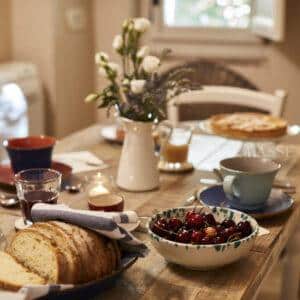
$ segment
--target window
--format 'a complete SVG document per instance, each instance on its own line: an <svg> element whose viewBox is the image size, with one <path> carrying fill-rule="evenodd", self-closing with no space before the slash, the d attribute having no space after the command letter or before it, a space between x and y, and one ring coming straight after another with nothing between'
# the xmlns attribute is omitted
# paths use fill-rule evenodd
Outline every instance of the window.
<svg viewBox="0 0 300 300"><path fill-rule="evenodd" d="M285 5L285 0L152 0L150 10L154 28L152 35L153 46L158 49L170 47L179 55L198 56L203 54L207 57L236 58L261 58L264 54L261 38L277 41L282 41L284 37Z"/></svg>
<svg viewBox="0 0 300 300"><path fill-rule="evenodd" d="M248 28L250 24L251 6L251 0L201 0L203 1L195 0L165 0L163 3L163 20L165 25L169 27L205 27L228 28Z"/></svg>

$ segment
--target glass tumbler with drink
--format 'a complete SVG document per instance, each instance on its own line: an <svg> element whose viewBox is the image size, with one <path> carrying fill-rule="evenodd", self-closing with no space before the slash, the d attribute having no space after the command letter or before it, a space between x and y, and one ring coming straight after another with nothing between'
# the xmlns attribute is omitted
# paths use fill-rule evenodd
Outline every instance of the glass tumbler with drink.
<svg viewBox="0 0 300 300"><path fill-rule="evenodd" d="M176 127L172 127L168 122L163 122L159 127L159 133L161 146L160 153L160 165L161 169L170 170L170 171L184 169L192 167L192 165L188 162L188 158L189 146L191 141L192 135L192 127L185 125L181 125Z"/></svg>
<svg viewBox="0 0 300 300"><path fill-rule="evenodd" d="M20 201L21 208L24 219L24 223L27 225L30 225L32 221L31 214L31 210L32 206L36 203L41 203L56 204L60 190L61 182L61 173L51 169L37 168L39 169L28 169L20 172L15 175L15 182L17 190L17 194Z"/></svg>

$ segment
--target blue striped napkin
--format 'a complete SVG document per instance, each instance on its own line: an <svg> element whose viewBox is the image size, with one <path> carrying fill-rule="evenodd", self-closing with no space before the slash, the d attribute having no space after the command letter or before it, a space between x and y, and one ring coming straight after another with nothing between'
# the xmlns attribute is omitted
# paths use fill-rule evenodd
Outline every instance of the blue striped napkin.
<svg viewBox="0 0 300 300"><path fill-rule="evenodd" d="M95 211L72 209L63 204L59 204L55 205L51 204L37 203L32 207L31 214L33 222L55 220L57 220L73 224L93 230L100 234L112 239L118 240L123 248L130 252L133 252L139 256L142 257L146 256L148 252L147 246L142 242L136 238L129 232L120 226L119 224L138 222L138 218L135 212L131 211L126 211L118 213L116 212L108 213L110 212Z"/></svg>

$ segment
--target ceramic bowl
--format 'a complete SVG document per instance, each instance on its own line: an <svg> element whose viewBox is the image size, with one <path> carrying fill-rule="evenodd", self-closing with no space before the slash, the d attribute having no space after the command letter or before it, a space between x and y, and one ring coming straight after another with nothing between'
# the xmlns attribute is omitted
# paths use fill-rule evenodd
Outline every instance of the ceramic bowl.
<svg viewBox="0 0 300 300"><path fill-rule="evenodd" d="M12 138L4 141L3 145L6 149L9 156L12 168L15 174L20 171L33 168L50 168L51 166L52 151L56 141L54 137L46 136L30 136L22 138Z"/></svg>
<svg viewBox="0 0 300 300"><path fill-rule="evenodd" d="M247 256L254 243L256 237L258 233L259 227L255 219L245 213L235 210L227 208L215 207L198 206L196 207L183 207L166 210L152 216L148 224L148 231L151 237L152 244L161 255L169 262L184 266L184 267L192 269L206 270L218 268L227 265L236 261L243 257ZM236 241L219 244L203 245L188 244L171 241L157 235L150 228L152 223L160 217L169 218L173 217L182 218L184 217L186 212L193 210L202 213L212 213L217 221L221 221L225 219L231 219L237 223L241 221L249 221L252 227L253 231L249 236Z"/></svg>

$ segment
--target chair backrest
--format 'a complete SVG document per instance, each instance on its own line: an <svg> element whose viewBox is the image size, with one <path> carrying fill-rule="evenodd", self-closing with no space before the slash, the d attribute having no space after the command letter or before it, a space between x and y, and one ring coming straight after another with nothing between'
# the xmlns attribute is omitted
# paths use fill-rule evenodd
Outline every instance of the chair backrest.
<svg viewBox="0 0 300 300"><path fill-rule="evenodd" d="M189 79L190 82L193 89L198 89L204 85L212 85L225 86L238 87L253 90L258 90L258 88L246 78L241 74L229 68L223 64L208 60L198 60L196 61L188 62L182 65L178 65L168 70L162 74L161 79L161 83L165 82L170 74L183 70L189 69L192 72L188 72L185 74L185 78Z"/></svg>
<svg viewBox="0 0 300 300"><path fill-rule="evenodd" d="M170 121L175 124L180 121L195 120L205 119L216 113L236 112L247 111L268 113L275 116L282 116L284 105L287 94L284 90L277 90L274 94L270 94L241 88L221 86L204 86L199 90L193 90L179 95L170 100L167 106L167 114Z"/></svg>

